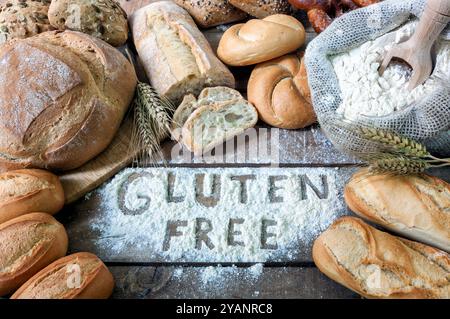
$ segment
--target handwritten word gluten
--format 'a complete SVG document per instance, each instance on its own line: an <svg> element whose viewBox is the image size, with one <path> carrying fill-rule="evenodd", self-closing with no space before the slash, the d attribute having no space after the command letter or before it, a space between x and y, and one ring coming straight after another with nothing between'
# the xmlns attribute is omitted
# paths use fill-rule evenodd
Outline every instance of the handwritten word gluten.
<svg viewBox="0 0 450 319"><path fill-rule="evenodd" d="M212 174L212 183L209 192L205 192L205 173L195 174L195 199L197 203L205 207L212 208L218 205L222 196L221 176L217 174ZM151 198L149 195L138 195L145 203L137 209L133 210L129 209L125 204L125 198L130 184L140 178L152 177L151 173L133 173L123 182L120 188L118 201L119 207L125 215L140 215L147 211L150 206ZM320 185L315 185L306 174L302 174L295 177L299 180L299 187L298 191L300 200L308 200L308 188L314 193L318 199L327 199L329 195L329 189L328 180L326 175L319 175L320 179ZM282 175L269 175L267 179L268 187L268 192L267 197L269 203L284 203L284 198L281 193L283 189L278 182L288 179L288 176ZM239 183L239 202L247 205L249 197L248 192L249 184L258 177L255 175L233 175L229 177L231 181ZM167 181L164 185L165 189L167 203L181 203L186 200L186 196L182 194L175 195L174 191L177 177L170 171L167 175ZM265 194L259 194L260 197Z"/></svg>

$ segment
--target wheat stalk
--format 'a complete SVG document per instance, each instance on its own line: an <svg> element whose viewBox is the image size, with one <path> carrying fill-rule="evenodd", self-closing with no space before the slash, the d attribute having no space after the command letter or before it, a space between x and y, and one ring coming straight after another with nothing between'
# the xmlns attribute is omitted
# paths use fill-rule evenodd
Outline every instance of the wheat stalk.
<svg viewBox="0 0 450 319"><path fill-rule="evenodd" d="M373 159L370 163L370 167L369 167L372 172L380 173L393 172L399 174L415 174L422 173L431 166L424 160L418 159L414 159L402 156L397 156L389 154L385 154L383 158L383 156L378 159Z"/></svg>

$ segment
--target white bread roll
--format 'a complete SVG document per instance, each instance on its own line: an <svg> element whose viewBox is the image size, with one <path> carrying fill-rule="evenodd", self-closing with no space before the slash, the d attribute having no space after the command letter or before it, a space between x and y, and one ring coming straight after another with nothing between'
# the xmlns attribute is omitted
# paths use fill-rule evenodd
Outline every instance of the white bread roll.
<svg viewBox="0 0 450 319"><path fill-rule="evenodd" d="M257 108L260 119L270 125L281 128L288 129L296 129L303 128L310 125L316 121L316 115L312 106L310 98L310 92L307 79L306 70L302 59L297 55L288 55L257 65L252 72L248 84L247 92L249 101Z"/></svg>
<svg viewBox="0 0 450 319"><path fill-rule="evenodd" d="M389 174L372 174L366 169L362 169L355 174L346 186L344 194L346 202L352 211L364 218L380 225L392 231L413 239L439 248L449 252L450 248L450 185L441 179L423 174L419 175L396 176Z"/></svg>
<svg viewBox="0 0 450 319"><path fill-rule="evenodd" d="M183 9L172 2L166 1L161 1L146 6L138 10L131 16L130 21L135 45L143 65L152 85L158 93L177 103L188 93L198 95L204 87L215 86L221 86L234 87L235 83L233 75L221 61L216 57L204 35L200 32L190 15Z"/></svg>
<svg viewBox="0 0 450 319"><path fill-rule="evenodd" d="M235 66L243 66L255 64L267 61L281 56L296 50L304 44L305 40L305 30L302 24L298 20L291 16L281 14L277 14L265 18L261 20L255 19L250 20L244 24L237 24L228 29L221 38L217 52L220 59L227 64Z"/></svg>
<svg viewBox="0 0 450 319"><path fill-rule="evenodd" d="M318 268L326 275L337 282L365 297L370 298L396 299L401 298L409 299L416 298L422 299L427 298L433 299L438 298L446 299L450 298L450 256L446 253L431 247L387 234L376 229L364 223L361 219L350 217L345 217L338 220L315 241L313 248L313 259Z"/></svg>

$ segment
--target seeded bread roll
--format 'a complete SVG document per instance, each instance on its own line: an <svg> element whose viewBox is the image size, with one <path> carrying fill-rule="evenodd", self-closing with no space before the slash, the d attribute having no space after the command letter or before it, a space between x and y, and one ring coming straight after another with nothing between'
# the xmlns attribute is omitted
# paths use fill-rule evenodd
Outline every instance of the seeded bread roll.
<svg viewBox="0 0 450 319"><path fill-rule="evenodd" d="M196 155L200 155L211 150L216 146L254 126L258 120L258 116L255 108L240 95L240 93L232 89L224 87L205 88L196 100L193 95L185 97L180 107L182 114L174 114L178 122L171 136L177 137L180 142Z"/></svg>
<svg viewBox="0 0 450 319"><path fill-rule="evenodd" d="M111 296L114 286L114 280L112 274L101 260L96 256L89 253L82 252L67 256L53 262L30 279L12 295L11 299L106 299Z"/></svg>
<svg viewBox="0 0 450 319"><path fill-rule="evenodd" d="M49 18L51 25L60 30L70 30L79 31L101 39L109 43L114 46L120 46L124 44L128 37L128 30L127 15L118 3L113 0L52 0L49 10Z"/></svg>
<svg viewBox="0 0 450 319"><path fill-rule="evenodd" d="M31 169L11 171L0 174L0 224L9 220L28 213L37 212L47 213L52 215L61 210L64 204L64 192L58 177L52 173L41 170Z"/></svg>
<svg viewBox="0 0 450 319"><path fill-rule="evenodd" d="M189 12L199 26L206 28L218 25L230 23L244 19L247 15L246 13L238 9L234 6L230 4L228 0L174 0L174 2Z"/></svg>
<svg viewBox="0 0 450 319"><path fill-rule="evenodd" d="M33 36L42 32L48 31L53 29L49 22L48 15L49 6L51 1L49 0L5 0L0 2L0 45L10 39L17 38L25 38Z"/></svg>
<svg viewBox="0 0 450 319"><path fill-rule="evenodd" d="M360 216L400 234L450 252L450 184L435 177L424 175L413 175L399 176L388 174L372 174L366 169L362 169L354 175L345 188L345 200L350 209Z"/></svg>
<svg viewBox="0 0 450 319"><path fill-rule="evenodd" d="M79 167L103 151L109 144L113 138L133 97L137 79L133 67L119 51L101 40L82 33L70 31L61 32L51 31L27 39L10 41L0 47L0 84L0 111L0 171L30 167L57 170L67 170Z"/></svg>
<svg viewBox="0 0 450 319"><path fill-rule="evenodd" d="M163 1L150 4L140 9L133 14L130 19L135 45L140 59L153 86L159 94L164 95L177 105L189 92L197 96L204 87L222 86L234 87L235 83L233 76L223 63L216 57L204 35L200 32L190 15L182 8L172 2Z"/></svg>
<svg viewBox="0 0 450 319"><path fill-rule="evenodd" d="M291 14L292 10L291 6L287 0L228 0L232 5L249 14L257 18L262 19L268 16L276 14Z"/></svg>
<svg viewBox="0 0 450 319"><path fill-rule="evenodd" d="M55 260L65 255L68 247L68 238L64 227L51 216L43 213L27 214L0 224L0 296L11 293L39 271Z"/></svg>
<svg viewBox="0 0 450 319"><path fill-rule="evenodd" d="M358 218L345 217L338 220L315 241L313 248L313 259L318 268L327 276L350 289L367 298L382 298L391 299L404 298L408 299L417 298L421 299L428 298L434 299L439 298L446 299L450 298L450 258L449 254L431 247L387 234L368 225Z"/></svg>

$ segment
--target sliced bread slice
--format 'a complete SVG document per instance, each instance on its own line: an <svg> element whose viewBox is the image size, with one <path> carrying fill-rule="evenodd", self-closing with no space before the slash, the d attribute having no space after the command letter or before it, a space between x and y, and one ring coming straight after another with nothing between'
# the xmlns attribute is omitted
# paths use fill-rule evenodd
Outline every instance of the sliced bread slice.
<svg viewBox="0 0 450 319"><path fill-rule="evenodd" d="M182 128L185 123L191 114L198 108L197 101L194 95L190 94L185 95L182 102L175 112L173 116L171 127L171 135L173 140L180 141L181 134Z"/></svg>

